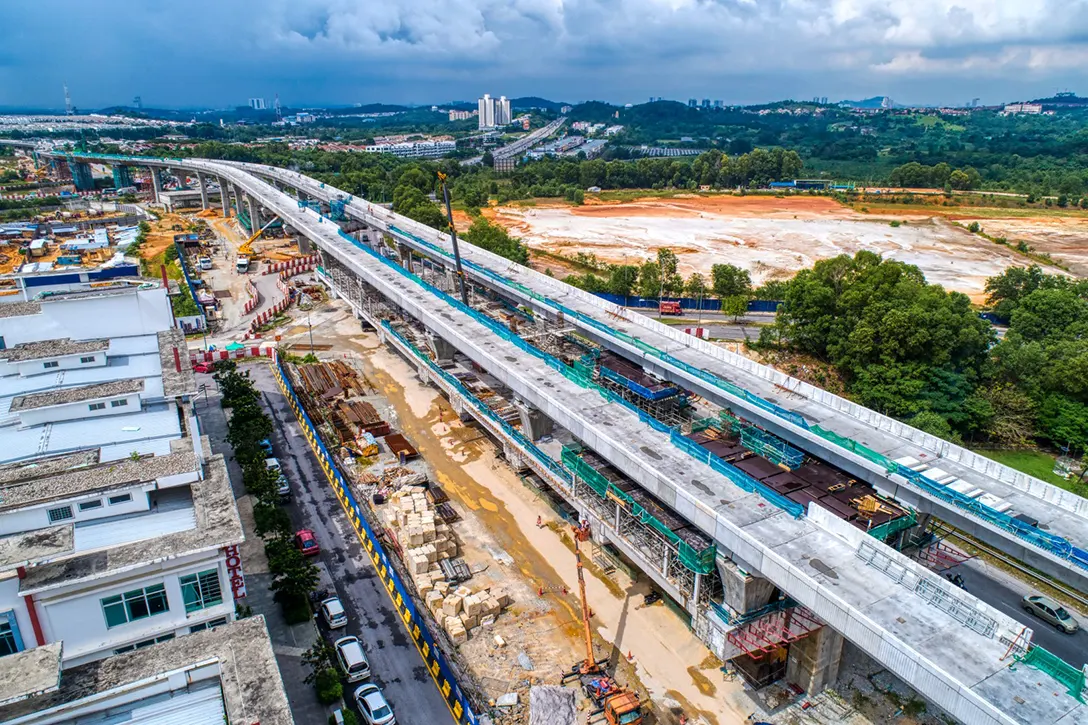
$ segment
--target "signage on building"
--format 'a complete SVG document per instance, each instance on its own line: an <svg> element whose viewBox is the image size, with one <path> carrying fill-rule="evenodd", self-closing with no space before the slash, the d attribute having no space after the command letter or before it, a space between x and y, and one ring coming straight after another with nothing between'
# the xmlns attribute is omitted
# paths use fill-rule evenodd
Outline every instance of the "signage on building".
<svg viewBox="0 0 1088 725"><path fill-rule="evenodd" d="M231 586L233 597L235 600L246 597L246 590L241 558L239 548L237 545L222 548L225 558L225 563Z"/></svg>

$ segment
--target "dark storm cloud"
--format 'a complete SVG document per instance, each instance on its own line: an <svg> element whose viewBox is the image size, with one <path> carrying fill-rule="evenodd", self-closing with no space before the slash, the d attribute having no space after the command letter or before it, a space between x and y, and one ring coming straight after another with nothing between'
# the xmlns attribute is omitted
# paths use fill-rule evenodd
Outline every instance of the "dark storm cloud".
<svg viewBox="0 0 1088 725"><path fill-rule="evenodd" d="M0 3L0 105L60 105L62 84L68 82L76 104L88 107L125 103L138 93L148 105L237 105L250 96L280 94L285 103L420 102L472 98L481 92L638 102L650 95L713 97L742 102L822 95L837 98L886 94L909 101L954 102L981 95L991 102L1047 93L1076 82L1088 56L1088 0L913 0L907 4L877 0L380 0L188 0L181 2L43 0Z"/></svg>

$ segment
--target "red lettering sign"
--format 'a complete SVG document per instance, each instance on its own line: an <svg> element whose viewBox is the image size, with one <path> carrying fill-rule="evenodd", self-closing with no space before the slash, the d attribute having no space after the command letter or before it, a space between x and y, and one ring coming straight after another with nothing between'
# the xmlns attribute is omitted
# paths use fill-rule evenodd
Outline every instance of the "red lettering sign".
<svg viewBox="0 0 1088 725"><path fill-rule="evenodd" d="M225 558L225 564L230 581L233 596L235 600L246 597L246 590L241 558L238 546L235 545L222 548Z"/></svg>

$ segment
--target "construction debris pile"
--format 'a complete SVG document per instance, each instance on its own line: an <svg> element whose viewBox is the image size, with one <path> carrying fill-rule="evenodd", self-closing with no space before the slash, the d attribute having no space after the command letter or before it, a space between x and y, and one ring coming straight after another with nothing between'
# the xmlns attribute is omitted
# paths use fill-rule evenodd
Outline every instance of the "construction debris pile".
<svg viewBox="0 0 1088 725"><path fill-rule="evenodd" d="M440 518L424 487L410 486L393 492L381 513L387 530L396 542L405 565L428 609L445 630L454 644L466 642L473 628L492 625L502 610L510 604L510 596L503 590L484 589L474 592L466 586L455 586L471 576L463 560L458 558L458 544L449 525Z"/></svg>

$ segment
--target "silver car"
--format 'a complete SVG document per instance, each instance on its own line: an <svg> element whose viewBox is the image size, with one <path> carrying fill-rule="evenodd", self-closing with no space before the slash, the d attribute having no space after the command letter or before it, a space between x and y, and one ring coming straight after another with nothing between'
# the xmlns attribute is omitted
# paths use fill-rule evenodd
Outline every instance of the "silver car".
<svg viewBox="0 0 1088 725"><path fill-rule="evenodd" d="M1079 623L1064 607L1052 599L1041 595L1026 595L1022 601L1022 606L1030 613L1049 623L1065 633L1070 634L1076 633L1079 628Z"/></svg>

